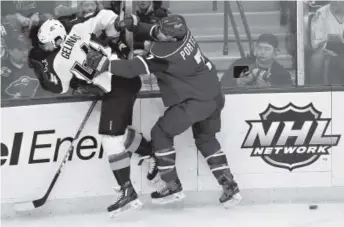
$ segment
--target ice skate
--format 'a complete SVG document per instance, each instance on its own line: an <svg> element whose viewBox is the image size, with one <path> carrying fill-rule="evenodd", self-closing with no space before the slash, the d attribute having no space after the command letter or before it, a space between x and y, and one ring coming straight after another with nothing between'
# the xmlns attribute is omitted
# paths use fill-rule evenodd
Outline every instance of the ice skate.
<svg viewBox="0 0 344 227"><path fill-rule="evenodd" d="M117 190L115 189L118 192L118 196L115 202L107 208L109 215L111 218L125 212L131 211L136 209L140 209L142 207L142 203L141 202L138 198L137 194L131 183L132 182L127 182L124 186Z"/></svg>
<svg viewBox="0 0 344 227"><path fill-rule="evenodd" d="M241 195L239 193L239 189L237 184L235 181L231 180L226 182L222 185L223 188L223 192L219 200L224 206L227 209L232 207L240 203L242 199Z"/></svg>
<svg viewBox="0 0 344 227"><path fill-rule="evenodd" d="M157 162L155 157L153 153L152 155L142 156L140 161L139 164L140 165L141 165L143 161L147 161L148 165L148 171L147 176L146 176L150 183L155 184L157 184L159 180L160 182L160 177L158 173Z"/></svg>
<svg viewBox="0 0 344 227"><path fill-rule="evenodd" d="M182 200L185 196L183 192L182 191L182 186L178 178L176 181L172 181L168 183L165 182L161 180L158 186L158 190L152 193L151 192L152 203L157 204L164 204L173 203L177 201Z"/></svg>

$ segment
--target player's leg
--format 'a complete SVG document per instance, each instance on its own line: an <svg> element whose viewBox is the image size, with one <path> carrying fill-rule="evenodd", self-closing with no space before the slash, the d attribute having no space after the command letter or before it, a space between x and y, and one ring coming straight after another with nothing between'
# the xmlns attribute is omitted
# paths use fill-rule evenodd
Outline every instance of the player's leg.
<svg viewBox="0 0 344 227"><path fill-rule="evenodd" d="M126 138L124 145L127 151L137 154L140 158L139 165L141 165L143 161L147 161L148 163L148 169L147 178L150 182L155 183L159 180L158 173L157 165L155 156L153 152L152 147L151 141L146 141L148 140L143 137L142 133L138 133L133 127L129 126L127 129Z"/></svg>
<svg viewBox="0 0 344 227"><path fill-rule="evenodd" d="M214 113L210 115L207 119L197 122L192 127L194 137L197 148L199 150L206 160L212 173L216 179L223 189L223 193L220 198L220 203L222 203L227 207L233 205L240 202L241 198L239 191L238 184L234 181L233 176L228 165L228 162L225 153L221 150L221 146L219 142L216 137L216 133L220 132L221 126L221 112L223 108L224 104L224 97L221 95L216 98L216 102L218 107Z"/></svg>
<svg viewBox="0 0 344 227"><path fill-rule="evenodd" d="M175 163L176 156L176 152L174 148L174 137L184 132L196 122L206 118L208 116L216 109L216 105L205 102L201 102L193 100L188 100L188 101L178 104L167 109L162 117L160 117L154 126L151 131L151 135L153 148L157 161L158 168L161 179L162 179L161 184L157 191L152 193L151 195L153 202L163 204L173 202L183 198L184 194L182 192L182 186L177 174Z"/></svg>
<svg viewBox="0 0 344 227"><path fill-rule="evenodd" d="M147 178L150 182L155 183L159 179L157 167L155 157L152 148L151 142L143 137L142 133L139 133L129 126L132 122L132 118L134 102L133 101L132 105L128 106L127 112L130 117L128 123L131 122L128 126L126 135L127 135L125 143L125 148L132 153L136 153L141 159L138 165L141 165L143 161L148 161L148 169ZM122 93L125 93L128 98L132 97L132 99L136 99L141 88L142 84L140 77L137 77L130 79L123 78L114 76L112 79L112 92L111 92L113 96L123 96Z"/></svg>
<svg viewBox="0 0 344 227"><path fill-rule="evenodd" d="M108 211L112 215L116 213L141 207L142 203L138 200L138 196L130 180L130 162L131 152L128 152L125 146L126 137L125 133L128 125L132 125L132 116L133 106L137 96L129 92L122 92L116 91L116 94L111 94L104 99L102 103L100 124L99 127L99 132L102 136L102 145L104 150L108 156L108 160L112 171L120 188L118 191L118 196L112 205L108 207Z"/></svg>

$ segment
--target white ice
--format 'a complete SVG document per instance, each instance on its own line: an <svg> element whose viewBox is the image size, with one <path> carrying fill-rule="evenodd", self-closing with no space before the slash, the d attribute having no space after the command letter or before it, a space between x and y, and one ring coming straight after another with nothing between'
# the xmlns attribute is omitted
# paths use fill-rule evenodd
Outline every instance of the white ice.
<svg viewBox="0 0 344 227"><path fill-rule="evenodd" d="M318 204L318 209L314 210L310 210L307 204L289 204L277 205L274 204L270 205L242 205L230 210L226 210L219 206L193 207L184 208L180 207L165 208L161 207L146 208L111 219L105 213L89 213L74 215L54 215L34 217L23 217L12 219L2 220L2 227L78 227L112 227L116 226L121 227L201 227L283 227L344 227L344 204Z"/></svg>

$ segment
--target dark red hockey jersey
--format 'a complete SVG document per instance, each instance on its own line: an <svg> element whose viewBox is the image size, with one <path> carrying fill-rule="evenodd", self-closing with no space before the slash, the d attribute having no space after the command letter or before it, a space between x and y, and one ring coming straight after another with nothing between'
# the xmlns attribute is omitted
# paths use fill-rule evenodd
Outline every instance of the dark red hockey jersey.
<svg viewBox="0 0 344 227"><path fill-rule="evenodd" d="M112 61L112 65L111 70L114 75L125 77L134 77L140 74L147 74L154 73L157 77L163 101L165 106L171 106L188 99L211 100L221 92L220 84L215 67L202 53L198 45L189 30L184 39L177 42L155 42L152 46L150 51L151 53L148 57L138 56L133 59L128 61L124 60Z"/></svg>

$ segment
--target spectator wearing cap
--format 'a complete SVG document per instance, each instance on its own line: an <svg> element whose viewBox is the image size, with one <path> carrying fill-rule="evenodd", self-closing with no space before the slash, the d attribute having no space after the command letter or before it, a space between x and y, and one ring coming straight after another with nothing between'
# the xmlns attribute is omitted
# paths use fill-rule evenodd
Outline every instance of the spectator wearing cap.
<svg viewBox="0 0 344 227"><path fill-rule="evenodd" d="M255 56L249 57L241 58L237 60L232 64L224 75L221 79L221 83L223 87L229 87L233 86L244 87L248 86L251 87L259 87L282 86L290 86L293 84L291 76L287 70L283 68L283 66L276 61L276 57L278 52L278 41L276 36L271 34L263 34L258 37L257 42L255 46Z"/></svg>

